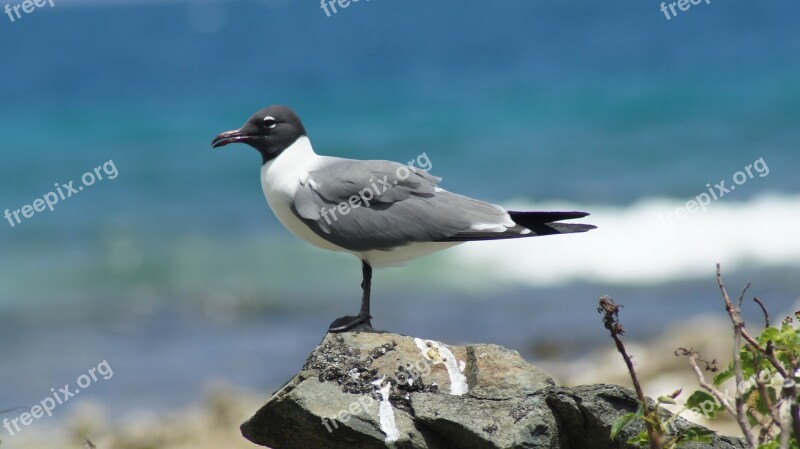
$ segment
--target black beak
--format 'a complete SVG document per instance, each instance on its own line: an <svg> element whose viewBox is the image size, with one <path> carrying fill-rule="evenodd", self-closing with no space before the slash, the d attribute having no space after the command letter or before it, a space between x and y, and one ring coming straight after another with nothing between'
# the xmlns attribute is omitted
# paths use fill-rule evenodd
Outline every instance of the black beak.
<svg viewBox="0 0 800 449"><path fill-rule="evenodd" d="M245 143L252 139L253 136L246 135L240 130L232 130L220 134L213 140L211 144L212 148L218 148L233 143Z"/></svg>

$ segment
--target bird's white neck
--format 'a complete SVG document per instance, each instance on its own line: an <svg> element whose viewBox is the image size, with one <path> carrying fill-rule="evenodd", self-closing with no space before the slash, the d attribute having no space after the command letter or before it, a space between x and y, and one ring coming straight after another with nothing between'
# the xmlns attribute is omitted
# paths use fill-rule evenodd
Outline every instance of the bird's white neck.
<svg viewBox="0 0 800 449"><path fill-rule="evenodd" d="M279 171L285 174L301 171L307 171L310 166L314 164L319 157L314 151L310 141L307 136L302 136L288 147L276 157L264 164L262 172L269 174L275 174Z"/></svg>
<svg viewBox="0 0 800 449"><path fill-rule="evenodd" d="M302 136L279 155L262 166L261 175L262 186L267 190L277 189L287 194L293 194L299 183L304 183L308 177L308 173L316 167L322 157L315 153L308 137Z"/></svg>

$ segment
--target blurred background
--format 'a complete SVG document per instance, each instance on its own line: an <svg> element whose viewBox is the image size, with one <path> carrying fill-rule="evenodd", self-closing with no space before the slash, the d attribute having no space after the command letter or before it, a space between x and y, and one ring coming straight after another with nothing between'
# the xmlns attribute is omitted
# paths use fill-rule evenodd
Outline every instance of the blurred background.
<svg viewBox="0 0 800 449"><path fill-rule="evenodd" d="M485 3L376 0L353 3L328 17L316 1L263 0L259 1L58 0L14 21L0 14L0 211L18 209L109 161L119 173L16 225L0 220L0 410L33 405L105 359L115 372L13 437L0 430L4 447L43 447L63 437L54 433L63 426L105 442L105 447L126 447L112 437L132 427L147 435L130 437L137 445L156 434L134 425L205 408L220 415L220 402L238 396L245 404L224 419L225 443L253 447L237 436L237 425L298 370L334 318L358 310L360 271L357 259L312 248L283 230L265 203L259 182L260 156L246 145L211 151L210 142L219 132L237 128L259 107L285 103L301 115L318 154L406 161L425 152L446 189L516 208L588 211L598 229L586 234L517 241L467 244L399 268L377 270L373 290L374 325L383 329L456 344L480 342L501 344L548 368L563 381L626 381L602 375L607 366L593 358L611 346L596 310L597 298L607 293L621 303L629 339L657 345L679 325L689 343L728 342L729 334L703 317L725 314L714 279L715 263L721 263L732 293L752 280L753 290L778 317L791 313L800 293L800 239L794 233L800 214L800 31L796 24L800 5L789 0L704 2L668 20L657 2L535 1L513 0ZM701 210L676 219L675 210L723 179L730 188L734 174L760 159L767 169ZM201 447L165 437L146 447ZM757 308L747 305L747 318L761 322Z"/></svg>

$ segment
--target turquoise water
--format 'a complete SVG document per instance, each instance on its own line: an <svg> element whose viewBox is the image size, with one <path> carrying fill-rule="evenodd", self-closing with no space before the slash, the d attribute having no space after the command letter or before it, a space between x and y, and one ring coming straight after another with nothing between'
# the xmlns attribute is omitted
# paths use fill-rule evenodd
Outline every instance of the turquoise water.
<svg viewBox="0 0 800 449"><path fill-rule="evenodd" d="M595 341L599 333L593 301L603 293L618 293L637 323L630 327L645 337L670 321L717 308L712 263L721 261L735 281L755 280L778 310L789 310L800 289L795 275L800 252L790 224L798 211L800 151L800 34L794 22L800 6L788 1L714 3L666 21L656 2L600 4L588 1L485 4L378 0L356 4L328 18L315 2L210 1L73 3L38 10L13 23L0 16L2 55L0 75L0 211L17 209L110 160L120 173L13 227L0 220L0 350L4 355L0 403L29 403L105 358L115 367L115 382L91 392L107 402L126 402L135 389L139 407L160 408L188 402L203 383L218 376L265 390L282 382L299 364L333 318L357 309L359 274L357 260L308 248L281 228L265 204L258 181L259 155L243 146L211 151L209 142L219 132L238 127L254 110L272 103L287 103L302 116L317 152L345 157L408 160L425 151L447 189L505 204L586 209L601 228L592 234L515 250L503 245L463 247L376 275L375 320L395 330L453 341L492 341L524 351L538 341L551 339L569 322L577 323L576 341ZM673 229L663 229L655 215L669 212L762 156L771 169Z"/></svg>

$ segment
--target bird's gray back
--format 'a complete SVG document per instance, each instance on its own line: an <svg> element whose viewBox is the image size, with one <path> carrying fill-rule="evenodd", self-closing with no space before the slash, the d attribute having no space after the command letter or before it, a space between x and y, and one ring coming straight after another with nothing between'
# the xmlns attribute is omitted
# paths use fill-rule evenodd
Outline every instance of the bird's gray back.
<svg viewBox="0 0 800 449"><path fill-rule="evenodd" d="M439 179L420 169L389 161L365 161L331 158L323 166L310 172L308 178L295 193L291 210L314 232L334 244L352 251L387 250L410 243L439 241L469 230L476 224L501 226L510 222L507 213L501 207L448 192L437 187Z"/></svg>

